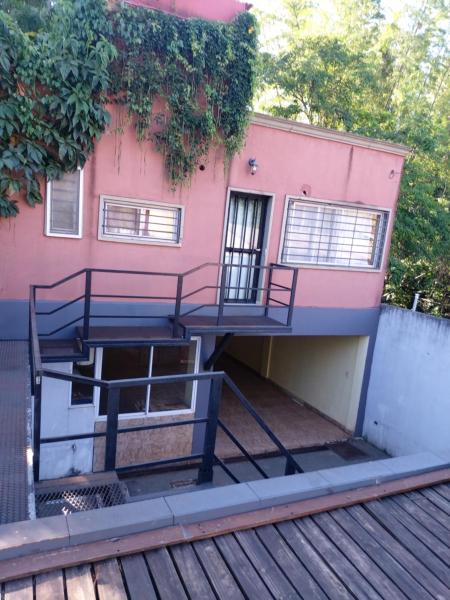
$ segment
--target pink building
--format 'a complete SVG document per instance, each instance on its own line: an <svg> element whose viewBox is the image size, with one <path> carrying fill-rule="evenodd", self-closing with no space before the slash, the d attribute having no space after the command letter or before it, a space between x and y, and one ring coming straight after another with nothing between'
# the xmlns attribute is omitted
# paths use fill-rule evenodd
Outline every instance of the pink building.
<svg viewBox="0 0 450 600"><path fill-rule="evenodd" d="M29 284L50 286L76 272L81 274L49 289L36 289L37 318L42 363L67 375L94 377L106 380L201 372L217 364L245 388L246 374L268 386L268 395L279 392L270 409L275 416L287 398L319 418L316 434L308 436L303 424L293 422L285 444L292 448L319 445L361 433L369 373L403 163L408 149L394 144L263 115L254 114L244 148L225 171L222 150L214 150L198 169L189 185L173 190L166 177L162 158L150 145L139 146L131 126L119 140L112 130L103 136L84 169L47 184L45 204L32 209L22 203L19 218L0 224L3 254L0 269L0 332L3 339L26 339ZM76 380L43 378L41 436L45 438L105 431L107 407L103 391ZM166 387L148 386L121 390L119 419L129 427L190 418L204 419L208 406L208 390L201 380ZM117 464L137 463L195 451L203 442L203 428L194 424L152 433L151 443L137 432L118 445ZM48 478L101 469L105 453L101 440L81 440L74 451L70 439L41 448L41 478ZM198 0L138 0L130 2L183 15L228 21L246 6L233 0L202 2ZM263 387L251 400L264 409ZM112 107L113 121L119 117Z"/></svg>

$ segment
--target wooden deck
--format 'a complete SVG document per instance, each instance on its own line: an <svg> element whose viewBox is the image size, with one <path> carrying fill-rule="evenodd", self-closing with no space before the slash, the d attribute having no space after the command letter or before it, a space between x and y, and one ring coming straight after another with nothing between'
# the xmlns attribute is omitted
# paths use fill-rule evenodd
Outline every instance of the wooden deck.
<svg viewBox="0 0 450 600"><path fill-rule="evenodd" d="M379 599L444 600L450 599L450 484L441 484L411 492L297 519L195 541L53 571L24 579L3 584L1 597L5 600L90 600L201 599L253 599L257 600L286 598L312 600Z"/></svg>

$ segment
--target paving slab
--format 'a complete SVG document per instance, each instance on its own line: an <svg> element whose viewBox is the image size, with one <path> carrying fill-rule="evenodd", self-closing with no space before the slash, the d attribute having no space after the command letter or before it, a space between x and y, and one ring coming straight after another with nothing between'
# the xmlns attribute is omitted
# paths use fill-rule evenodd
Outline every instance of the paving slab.
<svg viewBox="0 0 450 600"><path fill-rule="evenodd" d="M335 493L369 485L374 485L393 478L393 471L386 466L386 461L373 461L369 462L361 463L340 467L321 470L316 473L328 481L330 491Z"/></svg>
<svg viewBox="0 0 450 600"><path fill-rule="evenodd" d="M0 560L8 559L43 551L61 548L69 545L69 532L66 517L62 516L50 517L29 521L23 521L14 523L6 524L0 527Z"/></svg>
<svg viewBox="0 0 450 600"><path fill-rule="evenodd" d="M430 452L423 452L410 455L391 458L384 461L382 461L392 472L395 477L405 477L419 475L425 472L436 469L445 468L450 462L450 452L447 460L443 457L437 455Z"/></svg>
<svg viewBox="0 0 450 600"><path fill-rule="evenodd" d="M118 537L140 532L163 528L173 525L173 515L163 497L149 500L77 513L67 515L68 528L71 545L80 544Z"/></svg>
<svg viewBox="0 0 450 600"><path fill-rule="evenodd" d="M213 519L254 510L261 508L260 500L253 490L246 484L236 484L230 486L187 493L176 496L165 497L165 499L174 516L174 524L186 524L204 521L204 520Z"/></svg>
<svg viewBox="0 0 450 600"><path fill-rule="evenodd" d="M270 479L260 480L248 483L249 486L259 499L261 508L294 502L324 495L330 492L330 483L318 473L305 473Z"/></svg>

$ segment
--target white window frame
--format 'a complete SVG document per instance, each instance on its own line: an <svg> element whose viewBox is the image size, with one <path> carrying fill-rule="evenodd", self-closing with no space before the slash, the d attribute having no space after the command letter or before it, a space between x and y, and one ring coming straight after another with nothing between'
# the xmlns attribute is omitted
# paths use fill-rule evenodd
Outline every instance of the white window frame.
<svg viewBox="0 0 450 600"><path fill-rule="evenodd" d="M192 388L192 400L190 408L164 411L149 411L150 401L150 391L151 385L147 386L146 403L146 410L141 412L133 413L123 413L118 415L119 420L128 420L140 418L146 418L170 416L187 415L195 414L196 408L198 384L198 380L194 380ZM100 387L94 387L94 394L95 418L96 422L103 422L107 420L107 415L99 415L100 401ZM96 348L95 359L95 379L101 379L103 356L103 347ZM193 336L189 339L196 342L196 349L194 367L194 374L200 373L201 337ZM148 377L151 377L151 373L153 362L153 346L150 347Z"/></svg>
<svg viewBox="0 0 450 600"><path fill-rule="evenodd" d="M374 273L379 273L384 271L384 266L388 244L389 235L391 220L391 209L374 205L353 203L341 201L319 199L306 196L302 196L286 195L278 254L278 263L288 266L300 266L304 269L341 270L350 271L360 271ZM382 240L383 247L381 253L379 267L348 266L330 263L315 263L298 261L294 262L287 262L282 260L283 254L284 241L286 232L289 204L290 200L297 201L302 201L306 203L340 207L354 209L366 210L386 214L386 224L384 241Z"/></svg>
<svg viewBox="0 0 450 600"><path fill-rule="evenodd" d="M79 210L78 213L79 217L78 222L78 234L60 233L55 233L51 231L51 214L52 192L52 186L53 180L48 180L46 186L45 220L45 235L51 237L69 238L76 239L81 239L83 236L83 215L84 193L84 169L78 167L79 177L79 189L78 206Z"/></svg>
<svg viewBox="0 0 450 600"><path fill-rule="evenodd" d="M185 207L181 205L131 198L120 197L104 194L100 195L98 226L98 240L103 241L138 244L163 246L172 247L181 247L183 238L184 218ZM180 211L180 216L179 237L177 242L160 240L145 239L134 236L121 236L113 234L108 234L103 232L103 221L105 205L108 201L112 201L114 204L130 208L142 208L175 209Z"/></svg>

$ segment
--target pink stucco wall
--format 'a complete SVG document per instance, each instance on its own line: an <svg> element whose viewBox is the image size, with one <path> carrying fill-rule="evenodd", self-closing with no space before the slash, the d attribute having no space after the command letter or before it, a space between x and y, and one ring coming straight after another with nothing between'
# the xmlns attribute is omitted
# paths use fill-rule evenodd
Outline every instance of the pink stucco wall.
<svg viewBox="0 0 450 600"><path fill-rule="evenodd" d="M162 158L149 145L139 146L131 127L119 138L111 131L102 137L84 171L84 219L82 240L48 237L44 236L44 205L31 209L22 201L20 205L20 215L15 219L0 221L0 246L2 250L0 265L0 299L26 299L29 283L49 283L85 267L182 272L207 261L220 262L227 192L228 187L274 195L267 262L277 261L286 195L300 195L303 186L309 186L313 198L358 203L390 209L395 209L403 158L395 154L307 136L253 124L250 128L244 151L234 159L228 172L224 171L221 149L211 152L205 170L196 172L190 186L172 191L165 176ZM130 244L98 240L99 194L180 204L185 206L184 236L181 247ZM304 306L362 308L378 306L383 286L384 272L349 271L330 268L301 268L296 305ZM175 283L162 280L144 283L133 277L108 279L98 276L95 284L97 293L151 293L174 295ZM206 283L217 284L216 273L211 270L198 275L189 282L187 290ZM73 298L74 286L67 286L58 291L57 299ZM250 174L248 164L249 157L256 157L260 167L255 177ZM392 213L389 224L388 244L394 219Z"/></svg>
<svg viewBox="0 0 450 600"><path fill-rule="evenodd" d="M246 10L249 6L239 0L126 0L128 4L147 7L152 9L156 9L175 14L184 17L199 17L211 20L231 21L237 14Z"/></svg>

